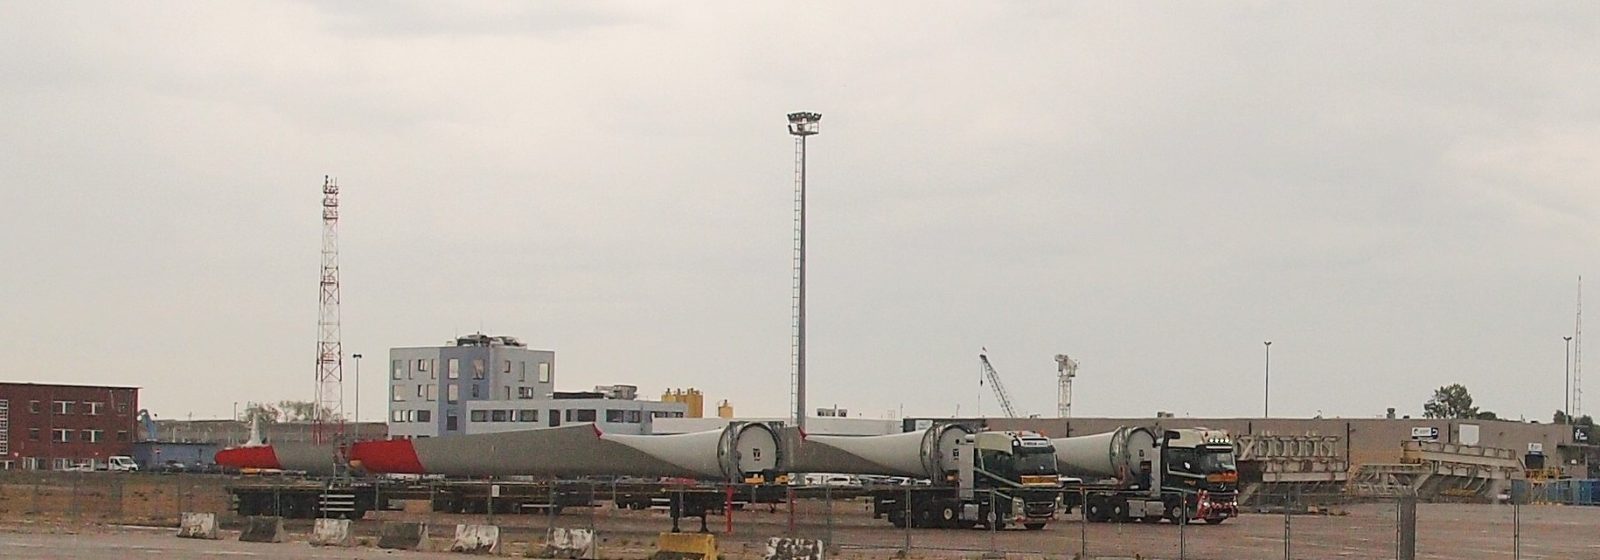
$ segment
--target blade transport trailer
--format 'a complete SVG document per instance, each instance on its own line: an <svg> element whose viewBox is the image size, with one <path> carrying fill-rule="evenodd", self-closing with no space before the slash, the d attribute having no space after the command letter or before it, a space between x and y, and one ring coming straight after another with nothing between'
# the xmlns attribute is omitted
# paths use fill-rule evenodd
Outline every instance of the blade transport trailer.
<svg viewBox="0 0 1600 560"><path fill-rule="evenodd" d="M927 462L938 470L929 473L930 484L867 489L873 501L874 516L885 518L898 527L943 528L970 528L980 526L1002 529L1009 525L1021 526L1031 530L1043 529L1054 517L1059 483L1054 448L1049 439L1032 432L970 432L958 425L950 424L929 429L928 439L944 446L931 448L927 455L938 460Z"/></svg>
<svg viewBox="0 0 1600 560"><path fill-rule="evenodd" d="M1238 479L1232 440L1226 432L1201 428L1163 430L1158 427L1125 427L1102 434L1054 439L1057 458L1066 480L1064 502L1068 509L1082 505L1090 521L1179 521L1187 511L1187 519L1218 523L1239 515L1236 503Z"/></svg>

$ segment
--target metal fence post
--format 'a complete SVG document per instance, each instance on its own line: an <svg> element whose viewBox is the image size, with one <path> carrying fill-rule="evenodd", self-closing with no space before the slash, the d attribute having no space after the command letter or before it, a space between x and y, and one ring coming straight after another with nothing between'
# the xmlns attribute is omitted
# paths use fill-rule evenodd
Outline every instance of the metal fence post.
<svg viewBox="0 0 1600 560"><path fill-rule="evenodd" d="M1285 560L1290 560L1292 555L1292 498L1286 492L1284 504L1284 523L1283 546Z"/></svg>
<svg viewBox="0 0 1600 560"><path fill-rule="evenodd" d="M796 536L796 511L795 494L792 486L786 488L786 497L788 513L787 523L789 536L792 538Z"/></svg>
<svg viewBox="0 0 1600 560"><path fill-rule="evenodd" d="M1080 552L1079 556L1081 560L1088 560L1087 529L1089 522L1087 511L1087 495L1086 488L1080 486L1079 490L1080 498L1079 509L1080 507Z"/></svg>
<svg viewBox="0 0 1600 560"><path fill-rule="evenodd" d="M493 525L494 521L495 506L494 501L494 495L497 487L492 476L487 478L486 493L486 524Z"/></svg>
<svg viewBox="0 0 1600 560"><path fill-rule="evenodd" d="M989 491L990 516L989 529L989 554L992 556L997 551L997 534L998 526L1001 521L1001 514L999 508L996 489L992 488Z"/></svg>
<svg viewBox="0 0 1600 560"><path fill-rule="evenodd" d="M1514 559L1521 560L1520 537L1520 504L1516 501L1512 499L1513 515L1513 523L1514 531L1513 535L1514 547Z"/></svg>
<svg viewBox="0 0 1600 560"><path fill-rule="evenodd" d="M1180 492L1178 496L1181 504L1180 509L1179 527L1180 543L1180 550L1179 552L1180 560L1186 559L1186 530L1189 518L1188 499L1188 495Z"/></svg>
<svg viewBox="0 0 1600 560"><path fill-rule="evenodd" d="M1178 508L1182 510L1182 518L1178 522L1178 560L1186 560L1189 556L1189 496L1185 496L1181 493L1178 493L1178 501L1184 502L1184 506Z"/></svg>
<svg viewBox="0 0 1600 560"><path fill-rule="evenodd" d="M833 530L834 524L831 491L831 486L824 486L825 510L825 520L826 524L824 540L824 550L827 551L833 546Z"/></svg>
<svg viewBox="0 0 1600 560"><path fill-rule="evenodd" d="M911 502L911 487L908 485L905 490L904 501L904 544L902 550L902 558L909 558L911 547L911 528L913 524L913 520Z"/></svg>
<svg viewBox="0 0 1600 560"><path fill-rule="evenodd" d="M592 544L591 548L592 552L591 558L598 558L601 539L597 537L596 519L598 506L595 502L596 496L596 487L595 483L592 479L589 484L589 529ZM613 487L613 498L614 496L614 485Z"/></svg>
<svg viewBox="0 0 1600 560"><path fill-rule="evenodd" d="M1398 548L1397 555L1398 560L1415 560L1416 546L1416 508L1417 502L1415 496L1402 496L1399 500L1397 529L1398 533L1397 544Z"/></svg>

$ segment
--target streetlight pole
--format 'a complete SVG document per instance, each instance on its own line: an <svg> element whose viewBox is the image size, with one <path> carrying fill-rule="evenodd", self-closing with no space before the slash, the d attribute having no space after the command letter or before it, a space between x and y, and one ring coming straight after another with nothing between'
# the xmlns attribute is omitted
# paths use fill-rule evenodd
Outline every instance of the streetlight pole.
<svg viewBox="0 0 1600 560"><path fill-rule="evenodd" d="M1266 359L1265 364L1264 395L1263 418L1270 418L1270 347L1272 343L1269 339L1268 341L1264 341Z"/></svg>
<svg viewBox="0 0 1600 560"><path fill-rule="evenodd" d="M1564 401L1562 414L1567 424L1572 424L1572 420L1570 416L1571 378L1571 346L1572 336L1564 336L1563 338L1566 344L1566 351L1564 355L1566 362L1564 367L1565 379Z"/></svg>
<svg viewBox="0 0 1600 560"><path fill-rule="evenodd" d="M352 355L354 362L354 380L355 388L353 421L354 421L357 441L361 438L360 429L359 403L360 401L360 385L359 366L362 354L356 353Z"/></svg>
<svg viewBox="0 0 1600 560"><path fill-rule="evenodd" d="M794 370L791 378L795 425L804 432L806 413L806 239L806 137L819 133L820 112L795 112L787 115L789 133L796 137L796 172L795 225L793 306L794 324Z"/></svg>

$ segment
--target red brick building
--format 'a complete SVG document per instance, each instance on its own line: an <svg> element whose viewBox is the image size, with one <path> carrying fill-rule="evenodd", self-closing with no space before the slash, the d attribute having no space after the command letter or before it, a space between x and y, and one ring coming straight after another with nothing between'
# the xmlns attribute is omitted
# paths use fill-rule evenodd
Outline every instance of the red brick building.
<svg viewBox="0 0 1600 560"><path fill-rule="evenodd" d="M138 388L0 382L0 469L60 469L87 462L104 463L109 456L131 455L132 443L137 437L136 423Z"/></svg>

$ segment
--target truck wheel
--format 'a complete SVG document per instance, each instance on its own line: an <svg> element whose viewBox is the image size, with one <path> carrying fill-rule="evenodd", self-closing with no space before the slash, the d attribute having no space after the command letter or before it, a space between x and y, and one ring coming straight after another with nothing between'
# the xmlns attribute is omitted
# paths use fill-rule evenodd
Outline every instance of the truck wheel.
<svg viewBox="0 0 1600 560"><path fill-rule="evenodd" d="M1165 518L1169 521L1176 524L1182 522L1181 518L1184 514L1181 505L1176 503L1172 503L1167 505L1165 512Z"/></svg>
<svg viewBox="0 0 1600 560"><path fill-rule="evenodd" d="M1027 530L1036 531L1044 529L1047 523L1039 522L1037 523L1025 523L1024 526Z"/></svg>
<svg viewBox="0 0 1600 560"><path fill-rule="evenodd" d="M897 528L906 528L906 517L904 512L898 511L892 511L887 514L887 517L890 523Z"/></svg>
<svg viewBox="0 0 1600 560"><path fill-rule="evenodd" d="M939 526L945 528L956 528L959 523L959 513L954 505L944 505L939 512Z"/></svg>

